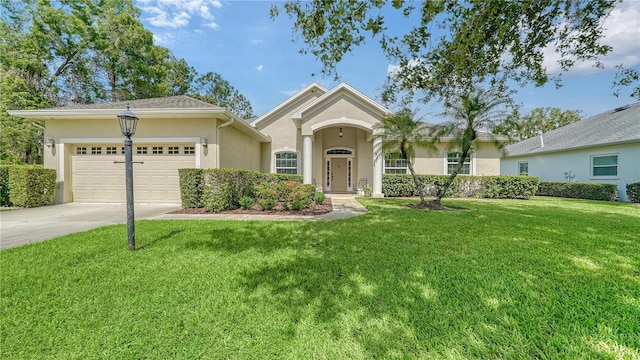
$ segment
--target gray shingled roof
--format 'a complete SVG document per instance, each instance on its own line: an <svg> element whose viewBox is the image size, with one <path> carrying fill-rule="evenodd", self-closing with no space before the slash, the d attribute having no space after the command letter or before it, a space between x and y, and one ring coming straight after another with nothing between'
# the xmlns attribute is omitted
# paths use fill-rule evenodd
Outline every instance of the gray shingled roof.
<svg viewBox="0 0 640 360"><path fill-rule="evenodd" d="M553 152L571 149L585 148L605 145L640 141L640 102L611 110L582 120L529 139L505 147L506 157L511 157L538 153Z"/></svg>
<svg viewBox="0 0 640 360"><path fill-rule="evenodd" d="M176 96L142 99L125 101L98 103L83 105L74 105L48 109L46 110L60 110L83 109L95 109L99 110L118 109L126 108L127 104L129 104L131 109L183 109L206 108L211 108L216 109L221 107L208 103L204 102L188 96L180 95Z"/></svg>

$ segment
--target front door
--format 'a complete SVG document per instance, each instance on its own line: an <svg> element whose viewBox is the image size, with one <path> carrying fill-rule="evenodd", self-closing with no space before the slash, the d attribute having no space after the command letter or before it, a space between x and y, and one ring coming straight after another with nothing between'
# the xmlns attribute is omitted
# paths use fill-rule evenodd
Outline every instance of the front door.
<svg viewBox="0 0 640 360"><path fill-rule="evenodd" d="M333 158L331 161L331 192L347 192L347 158Z"/></svg>

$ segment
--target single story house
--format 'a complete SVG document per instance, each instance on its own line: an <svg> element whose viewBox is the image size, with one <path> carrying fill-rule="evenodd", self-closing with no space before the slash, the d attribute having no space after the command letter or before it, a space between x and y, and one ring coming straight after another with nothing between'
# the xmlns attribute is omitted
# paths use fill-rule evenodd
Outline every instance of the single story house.
<svg viewBox="0 0 640 360"><path fill-rule="evenodd" d="M620 201L627 201L626 184L640 182L640 102L617 108L505 147L501 163L501 174L519 174L526 173L546 181L573 181L617 184Z"/></svg>
<svg viewBox="0 0 640 360"><path fill-rule="evenodd" d="M226 109L185 96L179 96L33 110L8 111L10 115L45 121L45 146L44 167L57 169L58 189L55 202L125 202L123 140L116 116L128 106L139 119L136 133L133 137L133 152L134 164L135 202L179 203L180 199L178 168L239 168L266 172L302 174L305 183L314 184L326 193L351 193L368 183L373 187L373 196L382 197L382 173L408 173L406 161L399 159L393 161L376 156L382 140L375 136L377 123L391 111L344 83L330 90L314 82L255 120L242 120ZM500 173L500 153L488 133L480 136L478 149L468 158L462 173L474 175L496 175ZM444 138L436 153L419 150L414 164L417 172L429 174L447 174L460 155Z"/></svg>

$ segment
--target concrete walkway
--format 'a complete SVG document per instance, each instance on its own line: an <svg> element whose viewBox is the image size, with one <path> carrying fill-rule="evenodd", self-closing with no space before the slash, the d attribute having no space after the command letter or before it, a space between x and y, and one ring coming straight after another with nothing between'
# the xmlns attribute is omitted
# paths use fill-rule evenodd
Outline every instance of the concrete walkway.
<svg viewBox="0 0 640 360"><path fill-rule="evenodd" d="M126 223L126 204L67 203L36 208L10 210L0 212L0 250L39 242L69 234L93 229L101 226ZM333 211L324 215L308 216L288 215L284 216L270 215L198 214L170 214L170 212L180 209L179 205L145 204L135 204L135 220L149 219L156 220L177 219L200 220L252 220L327 221L357 216L367 212L366 208L355 200L355 196L347 194L343 195L333 194L329 196L332 200Z"/></svg>

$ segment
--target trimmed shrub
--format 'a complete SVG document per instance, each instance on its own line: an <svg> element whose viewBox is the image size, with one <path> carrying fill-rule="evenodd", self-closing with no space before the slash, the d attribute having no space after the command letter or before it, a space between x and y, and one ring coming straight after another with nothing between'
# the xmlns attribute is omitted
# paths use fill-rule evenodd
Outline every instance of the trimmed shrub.
<svg viewBox="0 0 640 360"><path fill-rule="evenodd" d="M484 191L483 197L487 198L512 199L528 199L535 195L539 185L539 181L538 177L524 176L484 176L482 180Z"/></svg>
<svg viewBox="0 0 640 360"><path fill-rule="evenodd" d="M464 175L456 177L447 191L444 197L512 198L527 199L534 195L539 181L538 177L518 176L469 176ZM412 177L408 174L383 174L382 190L385 196L390 197L412 197L419 196ZM446 175L431 175L419 174L418 176L425 190L425 196L435 197L437 194L438 189L443 186L450 176Z"/></svg>
<svg viewBox="0 0 640 360"><path fill-rule="evenodd" d="M211 183L207 182L207 173L205 173L205 183L202 200L204 209L208 212L219 212L231 208L233 204L233 189L231 184L222 182L215 182Z"/></svg>
<svg viewBox="0 0 640 360"><path fill-rule="evenodd" d="M255 203L253 198L245 196L243 196L239 201L241 208L247 210L252 208L254 204Z"/></svg>
<svg viewBox="0 0 640 360"><path fill-rule="evenodd" d="M56 180L56 171L53 169L48 169L38 166L24 165L26 166L15 166L10 169L9 174L9 200L13 205L21 207L37 207L50 204L53 200L55 194Z"/></svg>
<svg viewBox="0 0 640 360"><path fill-rule="evenodd" d="M592 183L582 182L561 182L541 181L538 188L536 195L543 196L547 196L584 199L608 201L618 201L618 193L617 186L613 184Z"/></svg>
<svg viewBox="0 0 640 360"><path fill-rule="evenodd" d="M10 206L12 205L10 201L9 194L9 176L10 168L15 165L0 165L0 206Z"/></svg>
<svg viewBox="0 0 640 360"><path fill-rule="evenodd" d="M204 169L191 168L178 169L180 186L182 208L199 208L203 207L202 201L204 178Z"/></svg>
<svg viewBox="0 0 640 360"><path fill-rule="evenodd" d="M636 182L636 183L627 184L626 187L626 191L629 202L640 203L640 182Z"/></svg>
<svg viewBox="0 0 640 360"><path fill-rule="evenodd" d="M324 203L326 196L325 194L321 192L317 192L315 195L315 200L316 204L322 205Z"/></svg>
<svg viewBox="0 0 640 360"><path fill-rule="evenodd" d="M259 205L262 210L262 211L271 210L275 205L275 201L274 201L271 199L260 199L258 202Z"/></svg>

